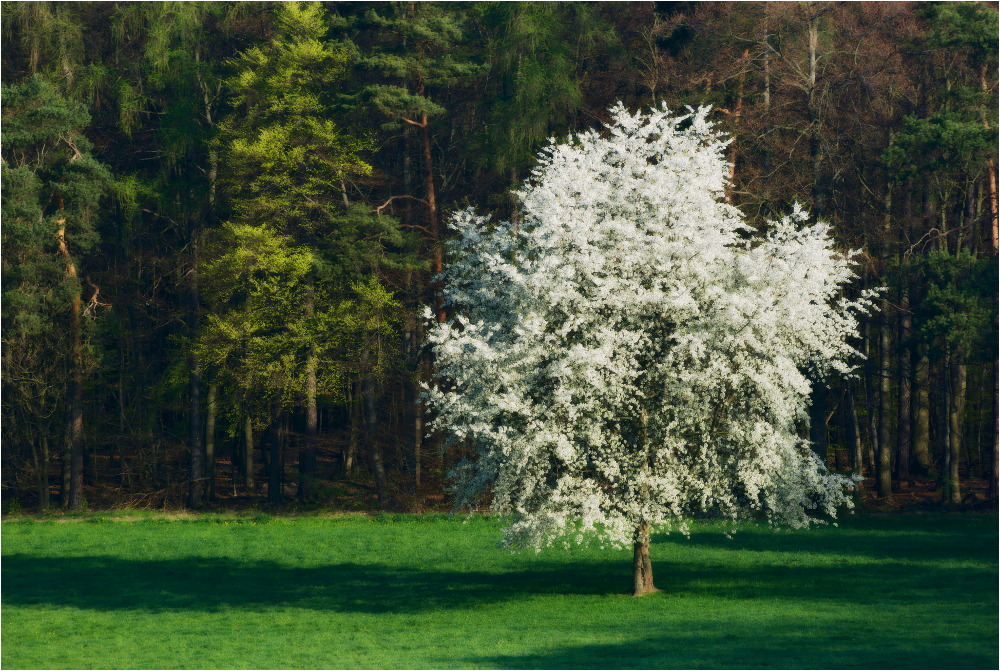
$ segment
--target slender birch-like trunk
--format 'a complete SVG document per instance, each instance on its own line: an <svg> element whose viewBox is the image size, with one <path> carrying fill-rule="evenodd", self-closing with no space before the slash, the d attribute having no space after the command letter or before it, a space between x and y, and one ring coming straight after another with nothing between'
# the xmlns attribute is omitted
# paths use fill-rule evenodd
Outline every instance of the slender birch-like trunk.
<svg viewBox="0 0 1000 671"><path fill-rule="evenodd" d="M218 383L210 383L208 390L208 394L206 402L205 454L206 475L208 482L208 495L211 500L215 500L216 492L215 451L215 429L217 409Z"/></svg>
<svg viewBox="0 0 1000 671"><path fill-rule="evenodd" d="M913 386L913 437L912 444L914 461L925 476L931 474L934 470L930 447L930 403L929 384L930 364L927 346L922 344L917 347L917 361L914 369Z"/></svg>

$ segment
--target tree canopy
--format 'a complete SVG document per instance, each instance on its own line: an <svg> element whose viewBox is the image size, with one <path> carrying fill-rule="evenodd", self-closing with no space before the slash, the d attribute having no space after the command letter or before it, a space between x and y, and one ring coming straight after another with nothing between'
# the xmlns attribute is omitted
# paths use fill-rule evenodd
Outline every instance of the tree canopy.
<svg viewBox="0 0 1000 671"><path fill-rule="evenodd" d="M848 257L836 251L827 224L811 224L799 207L760 233L747 226L739 210L724 202L726 141L712 127L709 107L675 117L665 108L635 115L618 105L605 132L588 131L547 149L532 177L519 192L524 222L488 225L486 219L464 210L451 222L460 233L446 277L446 296L458 316L431 331L439 383L429 393L437 427L475 452L471 460L458 467L458 506L489 503L496 511L514 516L505 538L511 543L543 547L558 539L592 533L613 544L648 541L649 527L685 527L689 515L712 513L735 519L760 512L779 521L801 526L848 504L849 479L827 472L798 430L808 419L810 384L806 371L850 373L857 355L848 340L857 337L857 317L871 303L865 298L850 302L839 295L853 275Z"/></svg>

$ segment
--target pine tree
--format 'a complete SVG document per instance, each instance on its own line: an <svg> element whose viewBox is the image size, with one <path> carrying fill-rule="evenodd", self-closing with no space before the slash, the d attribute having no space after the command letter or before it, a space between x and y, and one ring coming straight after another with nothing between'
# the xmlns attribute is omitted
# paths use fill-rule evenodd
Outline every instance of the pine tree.
<svg viewBox="0 0 1000 671"><path fill-rule="evenodd" d="M364 68L378 74L382 81L367 86L365 92L371 106L391 120L389 126L395 127L402 123L419 130L423 166L424 198L419 198L407 193L392 197L381 206L380 211L398 197L419 201L426 209L426 230L432 245L432 271L438 275L443 269L442 233L432 143L431 125L434 119L443 117L447 111L436 98L436 92L468 81L482 70L463 50L469 38L462 7L431 3L409 4L400 3L371 10L365 14L363 24L373 35L371 47L365 51L360 63ZM444 313L438 305L438 319L443 321Z"/></svg>
<svg viewBox="0 0 1000 671"><path fill-rule="evenodd" d="M68 491L64 491L64 504L73 509L83 505L84 423L84 387L89 366L86 349L85 318L94 317L101 304L98 287L83 272L83 260L99 239L95 226L98 204L111 178L106 167L91 156L91 146L83 131L91 120L84 106L66 100L49 82L37 75L19 85L3 88L3 271L4 398L4 407L27 422L21 439L46 442L52 428L47 421L58 401L52 396L50 375L59 380L61 369L66 370L66 429L63 460L69 463ZM47 496L47 454L39 466L43 502Z"/></svg>
<svg viewBox="0 0 1000 671"><path fill-rule="evenodd" d="M222 185L233 216L213 240L211 251L201 270L210 310L199 345L200 357L213 376L235 396L233 406L259 428L270 428L284 410L301 401L306 410L306 440L300 451L299 497L311 499L316 466L317 398L320 394L339 400L346 380L358 375L370 379L383 362L367 355L365 329L353 324L358 315L399 307L382 286L376 273L396 263L387 250L405 256L410 242L391 217L379 217L363 206L346 203L345 178L371 171L359 154L372 147L370 141L347 132L334 121L333 96L353 56L349 45L326 40L329 26L321 3L286 3L279 6L275 19L276 31L270 43L249 49L232 62L236 72L229 81L234 111L220 123ZM280 501L280 483L273 478L269 496ZM385 495L384 477L379 480L379 493Z"/></svg>

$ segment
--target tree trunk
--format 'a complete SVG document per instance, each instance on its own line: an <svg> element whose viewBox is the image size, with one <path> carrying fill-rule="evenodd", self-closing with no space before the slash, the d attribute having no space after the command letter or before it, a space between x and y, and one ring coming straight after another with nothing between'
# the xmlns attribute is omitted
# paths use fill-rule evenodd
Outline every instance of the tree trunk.
<svg viewBox="0 0 1000 671"><path fill-rule="evenodd" d="M359 417L361 409L358 398L358 390L353 382L348 387L348 406L347 411L350 424L350 430L348 444L343 457L343 473L344 477L348 477L354 470L357 459L361 419Z"/></svg>
<svg viewBox="0 0 1000 671"><path fill-rule="evenodd" d="M441 244L441 235L434 176L428 118L426 114L422 114L419 126L421 135L425 174L425 187L428 215L429 229L432 235L433 252L432 267L435 275L439 275L443 269L443 250ZM441 288L439 284L435 282L435 304L437 321L442 323L446 320L446 316L440 292ZM419 92L423 94L423 86Z"/></svg>
<svg viewBox="0 0 1000 671"><path fill-rule="evenodd" d="M421 460L423 433L423 406L419 401L415 401L414 406L414 432L413 455L413 468L414 488L416 492L419 492L421 481ZM414 389L414 395L420 392L416 389Z"/></svg>
<svg viewBox="0 0 1000 671"><path fill-rule="evenodd" d="M992 387L990 416L992 417L991 430L992 437L991 444L991 457L990 470L988 476L988 498L995 501L1000 495L998 491L998 475L1000 475L1000 430L1000 408L997 403L1000 399L1000 368L995 361L992 367Z"/></svg>
<svg viewBox="0 0 1000 671"><path fill-rule="evenodd" d="M917 361L914 372L913 409L913 437L912 444L914 461L924 475L930 475L934 470L930 447L930 414L929 381L930 363L926 345L919 345L917 349Z"/></svg>
<svg viewBox="0 0 1000 671"><path fill-rule="evenodd" d="M660 591L654 585L649 551L650 535L650 524L643 522L638 527L635 534L633 558L633 589L632 596L637 597Z"/></svg>
<svg viewBox="0 0 1000 671"><path fill-rule="evenodd" d="M362 394L365 406L366 438L371 466L376 482L376 486L380 507L384 509L387 503L386 476L381 448L377 434L377 407L376 390L371 370L369 350L366 345L362 358L363 375L362 382Z"/></svg>
<svg viewBox="0 0 1000 671"><path fill-rule="evenodd" d="M306 412L305 443L299 451L299 477L298 498L302 501L309 501L315 493L316 471L317 465L316 442L318 431L317 390L317 381L318 359L316 346L314 342L309 345L306 361ZM310 286L307 294L306 307L307 317L311 319L314 315L315 305L314 288Z"/></svg>
<svg viewBox="0 0 1000 671"><path fill-rule="evenodd" d="M201 375L200 366L193 353L189 357L189 439L190 469L189 476L190 482L188 506L194 508L201 506L203 497L204 460L203 435L201 420ZM191 246L192 262L190 280L190 323L189 327L192 338L197 334L198 316L198 263L197 244L198 232L196 228L191 234Z"/></svg>
<svg viewBox="0 0 1000 671"><path fill-rule="evenodd" d="M728 171L729 179L725 189L725 199L727 203L732 203L732 193L735 186L735 174L737 155L737 148L735 138L735 130L740 122L744 101L745 81L750 49L744 49L741 61L741 70L737 85L737 99L732 114L732 124L733 130L732 139L728 148L729 152L727 158L729 164Z"/></svg>
<svg viewBox="0 0 1000 671"><path fill-rule="evenodd" d="M255 486L254 471L254 442L252 422L249 416L244 419L244 484L246 488L251 489Z"/></svg>
<svg viewBox="0 0 1000 671"><path fill-rule="evenodd" d="M281 446L281 430L280 417L272 420L272 425L266 433L269 446L268 475L268 503L281 504L283 500L283 462Z"/></svg>
<svg viewBox="0 0 1000 671"><path fill-rule="evenodd" d="M825 186L822 172L823 165L820 110L816 87L817 83L817 72L819 31L818 18L812 16L809 21L808 30L809 69L807 84L807 108L810 132L809 149L812 166L812 194L813 198L812 215L813 223L825 216Z"/></svg>
<svg viewBox="0 0 1000 671"><path fill-rule="evenodd" d="M998 241L998 223L1000 223L1000 212L998 208L997 178L995 160L991 155L986 162L986 178L989 212L990 212L988 228L994 254L995 256L1000 248L1000 241ZM987 64L984 62L980 67L980 83L981 89L984 94L990 95L990 89ZM989 117L985 104L980 106L983 124L986 128L990 128Z"/></svg>
<svg viewBox="0 0 1000 671"><path fill-rule="evenodd" d="M851 468L857 475L864 475L864 463L860 428L855 401L853 389L849 387L847 393L848 415L848 433L851 452Z"/></svg>
<svg viewBox="0 0 1000 671"><path fill-rule="evenodd" d="M875 320L870 317L863 326L863 346L865 362L864 373L865 407L865 419L863 423L864 439L864 460L866 472L874 477L875 473L875 454L877 450L878 434L878 409L876 388L877 370L875 358L877 331Z"/></svg>
<svg viewBox="0 0 1000 671"><path fill-rule="evenodd" d="M45 512L50 506L49 475L49 454L48 437L44 431L40 431L37 449L39 453L37 459L38 493L38 512Z"/></svg>
<svg viewBox="0 0 1000 671"><path fill-rule="evenodd" d="M423 433L423 409L419 399L421 393L419 380L422 336L419 326L420 321L417 317L417 303L408 304L409 309L406 316L404 340L406 347L406 354L409 366L413 366L404 382L404 417L410 419L412 413L413 440L412 449L406 452L406 461L414 494L419 491L421 480L421 457ZM408 297L412 296L412 272L407 270L405 283Z"/></svg>
<svg viewBox="0 0 1000 671"><path fill-rule="evenodd" d="M68 509L70 505L72 447L72 427L73 423L72 400L72 385L68 380L65 392L65 428L61 450L60 506L64 509Z"/></svg>
<svg viewBox="0 0 1000 671"><path fill-rule="evenodd" d="M967 383L967 373L964 361L964 352L957 350L952 354L950 366L950 387L951 397L949 405L949 441L948 446L949 460L949 468L946 474L948 481L947 491L948 495L947 502L954 504L961 504L961 496L959 476L959 471L963 433L963 425Z"/></svg>
<svg viewBox="0 0 1000 671"><path fill-rule="evenodd" d="M909 468L911 456L911 360L910 338L912 327L912 318L909 307L909 290L905 285L901 292L899 309L898 366L898 386L899 390L898 411L896 477L902 481L910 478Z"/></svg>
<svg viewBox="0 0 1000 671"><path fill-rule="evenodd" d="M206 407L205 463L206 469L206 475L209 485L209 498L214 501L216 494L215 451L215 429L217 409L218 384L212 382L209 386Z"/></svg>
<svg viewBox="0 0 1000 671"><path fill-rule="evenodd" d="M890 369L890 359L891 337L888 313L889 306L887 301L883 301L883 314L880 327L879 403L878 451L876 463L877 490L879 497L886 498L891 496L892 477L891 468L891 436L890 413L891 406Z"/></svg>
<svg viewBox="0 0 1000 671"><path fill-rule="evenodd" d="M69 509L80 509L83 504L83 481L84 459L83 430L83 353L81 325L82 305L77 271L69 252L65 236L66 219L57 219L57 239L59 252L65 261L65 275L75 287L70 307L70 340L69 344L71 365L70 388L68 395L68 419L70 470L68 505ZM63 205L60 198L59 206L61 210Z"/></svg>
<svg viewBox="0 0 1000 671"><path fill-rule="evenodd" d="M998 478L1000 463L1000 412L998 405L1000 401L1000 359L993 359L993 373L994 377L992 406L993 410L991 457L991 466L988 478L988 495L990 499L998 499ZM998 238L998 224L1000 224L1000 207L998 207L997 174L994 158L990 156L987 161L986 180L989 215L988 231L994 263L1000 251L1000 238ZM980 80L981 90L989 96L988 65L984 62L980 67ZM984 104L980 108L984 126L990 128L990 118ZM998 316L994 314L993 325L996 330Z"/></svg>

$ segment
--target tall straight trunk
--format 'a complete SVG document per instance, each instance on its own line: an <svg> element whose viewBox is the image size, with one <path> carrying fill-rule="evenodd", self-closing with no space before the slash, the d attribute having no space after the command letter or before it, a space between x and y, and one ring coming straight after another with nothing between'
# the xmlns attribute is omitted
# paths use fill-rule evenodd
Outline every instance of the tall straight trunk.
<svg viewBox="0 0 1000 671"><path fill-rule="evenodd" d="M891 496L892 479L891 464L892 455L891 434L891 374L890 370L891 360L891 333L890 304L888 300L882 300L881 317L879 324L880 357L879 362L879 401L878 450L876 465L877 490L879 497L886 498ZM888 258L890 252L889 241L891 234L891 221L893 189L887 178L884 195L883 230L882 234L881 253L884 258Z"/></svg>
<svg viewBox="0 0 1000 671"><path fill-rule="evenodd" d="M819 104L816 88L817 80L818 48L819 35L818 18L810 18L808 29L808 43L809 67L807 83L807 108L810 127L809 149L812 166L812 194L813 198L812 217L814 222L825 216L825 192L822 173L822 151Z"/></svg>
<svg viewBox="0 0 1000 671"><path fill-rule="evenodd" d="M769 34L765 34L765 46L763 58L764 81L763 104L765 112L769 112L771 104L771 79L770 56Z"/></svg>
<svg viewBox="0 0 1000 671"><path fill-rule="evenodd" d="M75 286L70 305L70 325L69 344L71 367L68 412L68 438L70 462L68 508L79 509L83 503L83 484L84 456L83 431L83 350L81 326L82 304L77 270L68 249L65 234L66 218L57 219L57 239L59 251L65 262L65 276ZM64 207L60 198L59 207Z"/></svg>
<svg viewBox="0 0 1000 671"><path fill-rule="evenodd" d="M912 318L909 307L909 290L904 285L900 297L898 329L898 414L896 476L900 480L910 479L911 442L911 360L910 337L912 329Z"/></svg>
<svg viewBox="0 0 1000 671"><path fill-rule="evenodd" d="M404 194L409 194L413 193L411 173L412 174L410 150L410 146L412 134L412 127L406 126L400 136L400 143L402 174L403 188ZM413 207L413 201L406 198L404 208L404 223L409 224L414 224Z"/></svg>
<svg viewBox="0 0 1000 671"><path fill-rule="evenodd" d="M206 471L209 487L209 499L214 500L216 496L215 442L215 430L217 410L218 384L213 382L209 385L206 406L205 460Z"/></svg>
<svg viewBox="0 0 1000 671"><path fill-rule="evenodd" d="M280 417L273 420L271 426L266 432L269 448L268 471L268 502L275 504L283 503L283 465L281 438L281 424Z"/></svg>
<svg viewBox="0 0 1000 671"><path fill-rule="evenodd" d="M998 489L998 481L1000 474L1000 450L998 450L998 442L1000 442L1000 408L997 407L1000 400L1000 371L995 361L992 366L992 387L990 416L992 417L991 426L991 453L990 468L988 476L988 498L995 501L1000 493Z"/></svg>
<svg viewBox="0 0 1000 671"><path fill-rule="evenodd" d="M986 183L990 216L988 220L989 234L994 254L1000 249L1000 241L998 241L998 223L1000 223L1000 208L998 208L997 175L995 159L991 155L986 162ZM980 67L980 85L983 93L990 95L990 84L988 78L988 69L985 61ZM990 118L985 105L981 105L980 110L983 124L986 128L990 128Z"/></svg>
<svg viewBox="0 0 1000 671"><path fill-rule="evenodd" d="M415 303L409 303L406 317L404 338L407 359L412 369L403 384L403 415L408 421L412 417L413 438L410 450L406 451L405 457L414 494L419 491L421 479L421 457L423 432L422 409L419 399L420 393L420 384L419 379L422 336L420 332ZM407 297L412 297L412 271L407 271L405 281Z"/></svg>
<svg viewBox="0 0 1000 671"><path fill-rule="evenodd" d="M360 427L361 420L360 415L361 410L357 385L351 383L348 387L348 405L347 410L350 426L348 443L343 458L343 474L346 478L352 473L355 467L357 458L358 450Z"/></svg>
<svg viewBox="0 0 1000 671"><path fill-rule="evenodd" d="M914 370L913 385L913 426L912 445L914 462L925 475L931 474L934 470L934 466L930 448L930 407L929 384L930 364L927 345L922 344L917 347L917 362Z"/></svg>
<svg viewBox="0 0 1000 671"><path fill-rule="evenodd" d="M72 384L68 382L65 391L65 427L61 449L60 506L65 509L69 508L71 484L72 438L73 417L72 406Z"/></svg>
<svg viewBox="0 0 1000 671"><path fill-rule="evenodd" d="M424 169L425 189L428 219L428 229L431 233L433 248L432 269L436 276L443 271L443 250L441 244L441 236L440 221L435 189L431 139L429 132L429 119L425 112L418 123L407 119L406 121L420 130ZM444 322L446 317L440 292L440 285L435 284L435 299L436 315L438 322ZM418 94L423 95L425 86L421 83L418 88Z"/></svg>
<svg viewBox="0 0 1000 671"><path fill-rule="evenodd" d="M890 415L891 409L890 364L891 336L889 318L887 313L889 306L887 301L883 301L883 313L880 326L879 402L879 420L878 449L876 463L877 491L880 498L891 497L892 478L891 465L891 428Z"/></svg>
<svg viewBox="0 0 1000 671"><path fill-rule="evenodd" d="M190 357L189 392L189 417L190 483L188 501L189 508L200 507L204 502L206 470L206 463L211 460L210 470L214 470L214 438L213 443L213 454L209 458L205 430L202 424L201 409L201 374L200 365L192 353ZM197 336L199 323L198 245L201 227L195 225L190 228L190 243L192 262L190 281L190 330L192 338ZM219 161L218 152L215 148L210 148L207 155L208 163L205 173L208 186L205 220L210 227L214 221ZM219 90L214 98L205 80L198 73L197 78L202 97L204 122L207 128L214 129L213 109ZM200 63L201 45L195 47L195 60ZM214 495L214 480L209 485L210 492Z"/></svg>
<svg viewBox="0 0 1000 671"><path fill-rule="evenodd" d="M964 359L964 350L956 349L952 354L950 364L950 397L948 418L949 426L948 458L949 468L946 474L948 482L947 490L949 503L956 504L961 503L959 472L963 434L964 414L967 384L967 371Z"/></svg>
<svg viewBox="0 0 1000 671"><path fill-rule="evenodd" d="M311 499L315 492L316 473L317 465L316 442L318 432L317 381L318 359L316 346L314 342L309 344L306 360L306 412L305 443L299 451L299 477L298 498L303 501ZM307 295L306 306L306 316L311 319L314 315L315 305L314 287L310 285Z"/></svg>
<svg viewBox="0 0 1000 671"><path fill-rule="evenodd" d="M201 420L201 367L192 353L189 357L189 449L190 461L188 506L193 508L201 506L203 497L204 460L203 431ZM199 293L198 278L197 229L191 232L192 265L190 279L190 328L192 335L197 334Z"/></svg>
<svg viewBox="0 0 1000 671"><path fill-rule="evenodd" d="M376 486L380 507L384 509L387 504L386 476L381 446L378 440L377 431L378 420L377 415L377 393L370 364L370 356L368 346L365 346L362 357L362 366L364 370L362 380L362 393L365 409L366 431L366 440L371 466L376 482Z"/></svg>
<svg viewBox="0 0 1000 671"><path fill-rule="evenodd" d="M48 437L44 430L39 432L36 448L37 452L36 459L36 466L38 489L38 512L45 512L50 506L49 473L49 452Z"/></svg>
<svg viewBox="0 0 1000 671"><path fill-rule="evenodd" d="M869 320L865 327L864 350L865 356L865 404L866 416L865 429L868 439L865 443L864 456L867 472L875 475L876 467L875 456L877 451L878 435L878 429L877 378L878 372L874 362L876 336L877 332L874 320Z"/></svg>
<svg viewBox="0 0 1000 671"><path fill-rule="evenodd" d="M632 595L636 597L659 591L654 585L649 549L650 539L650 524L643 522L638 525L635 533L633 553L633 590Z"/></svg>
<svg viewBox="0 0 1000 671"><path fill-rule="evenodd" d="M746 70L749 54L749 49L745 49L743 53L741 61L743 63L737 84L737 96L736 103L732 112L733 127L735 128L740 122L744 101ZM729 175L729 181L725 190L725 199L727 203L731 203L735 179L735 169L737 157L737 146L734 136L728 148L729 152L727 158L729 165L728 171Z"/></svg>
<svg viewBox="0 0 1000 671"><path fill-rule="evenodd" d="M849 386L847 391L848 437L851 459L851 468L856 474L863 475L864 469L861 434L854 394L853 389Z"/></svg>
<svg viewBox="0 0 1000 671"><path fill-rule="evenodd" d="M1000 358L993 360L993 411L991 457L991 466L988 478L988 496L992 499L998 498L998 476L1000 476L1000 409L997 404L1000 400ZM1000 206L998 206L997 173L994 157L990 156L987 161L986 184L989 214L988 225L988 236L991 242L991 250L995 264L1000 251L1000 238L998 238L998 224L1000 224ZM987 66L985 62L980 66L980 85L983 92L989 94L990 89ZM981 108L983 124L989 129L990 119L984 104ZM996 331L998 324L998 316L994 314L993 326Z"/></svg>
<svg viewBox="0 0 1000 671"><path fill-rule="evenodd" d="M423 407L421 403L415 401L414 408L414 429L413 460L414 466L413 471L414 485L415 491L419 491L421 484L421 460L423 433Z"/></svg>
<svg viewBox="0 0 1000 671"><path fill-rule="evenodd" d="M243 455L244 471L244 486L251 489L255 486L254 469L254 438L251 418L249 416L244 419L244 451Z"/></svg>
<svg viewBox="0 0 1000 671"><path fill-rule="evenodd" d="M950 448L951 444L951 409L952 397L951 390L952 378L950 364L950 353L945 356L940 369L944 388L942 401L939 415L941 428L940 445L942 453L942 501L946 503L950 501L951 496L950 491L951 452Z"/></svg>

